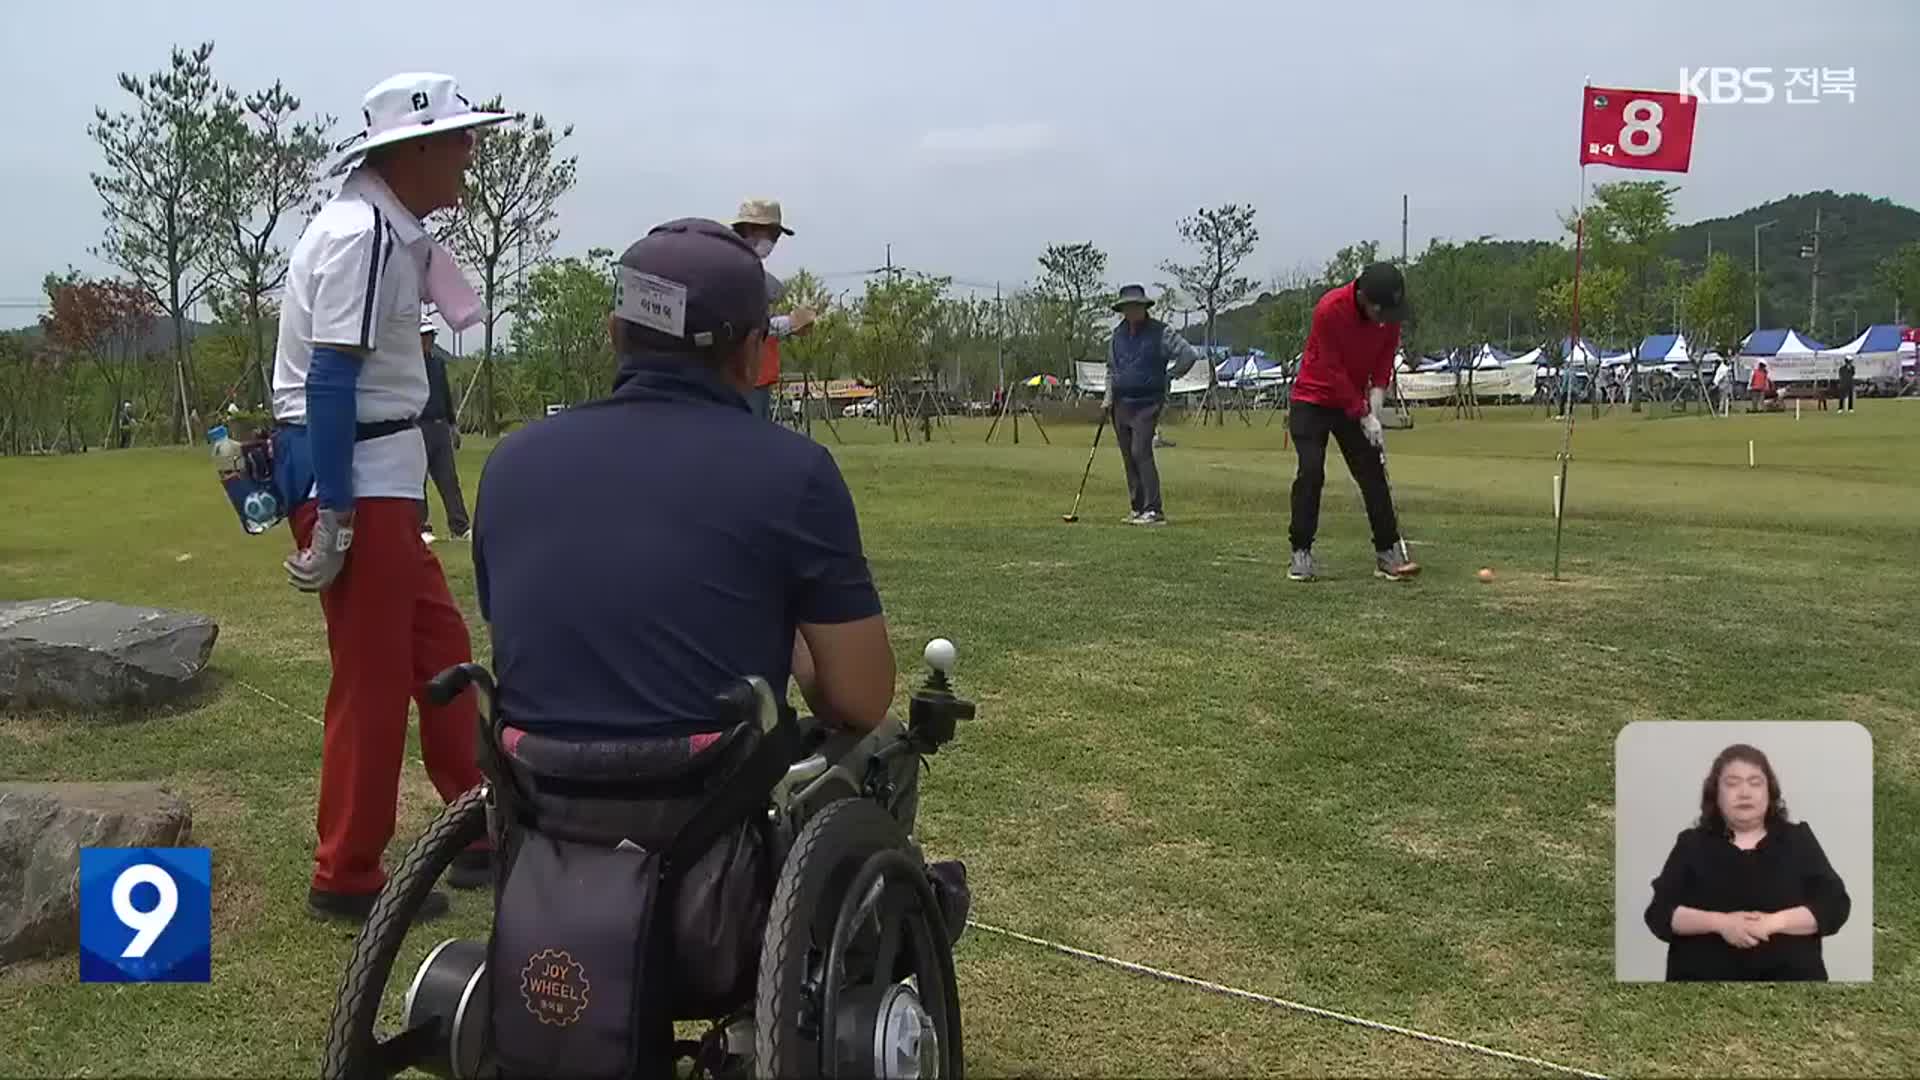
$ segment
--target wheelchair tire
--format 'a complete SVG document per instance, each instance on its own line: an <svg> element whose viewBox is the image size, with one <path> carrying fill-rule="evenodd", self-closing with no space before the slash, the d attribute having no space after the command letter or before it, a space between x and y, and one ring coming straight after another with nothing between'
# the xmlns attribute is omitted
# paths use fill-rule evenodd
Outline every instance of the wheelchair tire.
<svg viewBox="0 0 1920 1080"><path fill-rule="evenodd" d="M783 864L769 910L760 960L755 1009L755 1076L785 1079L842 1076L836 1048L821 1045L822 980L833 948L836 928L856 877L877 884L870 865L884 852L906 857L921 877L919 946L924 962L915 971L938 1041L938 1077L963 1080L957 983L941 917L924 882L924 866L901 825L873 800L849 797L830 804L815 814L795 840ZM863 1068L856 1075L873 1075Z"/></svg>
<svg viewBox="0 0 1920 1080"><path fill-rule="evenodd" d="M449 804L410 848L387 882L355 940L353 954L342 981L328 1029L322 1075L329 1080L359 1080L396 1075L412 1063L393 1060L374 1034L382 999L414 914L459 852L486 836L488 787L483 783Z"/></svg>

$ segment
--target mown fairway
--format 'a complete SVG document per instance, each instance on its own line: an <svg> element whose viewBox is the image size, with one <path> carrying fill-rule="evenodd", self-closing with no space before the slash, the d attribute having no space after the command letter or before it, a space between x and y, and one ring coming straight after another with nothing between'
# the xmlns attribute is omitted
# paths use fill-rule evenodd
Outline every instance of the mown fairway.
<svg viewBox="0 0 1920 1080"><path fill-rule="evenodd" d="M1129 529L1119 463L1108 431L1078 525L1064 525L1092 427L1023 425L1018 448L972 419L926 444L898 445L870 422L841 421L836 453L853 486L902 665L901 698L918 682L921 644L939 634L960 645L959 685L981 711L927 775L921 825L931 852L968 861L979 921L1219 982L1611 1074L1906 1074L1920 1058L1920 668L1914 662L1920 512L1920 401L1867 401L1856 416L1578 417L1561 583L1552 583L1551 482L1562 428L1520 408L1465 422L1434 408L1388 438L1395 491L1423 578L1399 585L1373 580L1358 494L1331 460L1317 584L1286 581L1286 493L1294 465L1278 425L1173 426L1162 454L1169 528ZM0 772L15 779L167 779L191 796L196 838L214 849L214 979L210 986L81 986L72 956L0 972L0 1075L312 1075L350 936L304 914L327 660L317 603L284 583L287 531L244 537L197 448L0 461L0 598L73 595L207 611L223 624L207 692L184 708L140 719L0 714ZM1870 986L1616 987L1612 957L1613 740L1626 722L1673 719L1854 719L1875 737L1875 982ZM974 929L958 949L970 1070L976 1075L1521 1075L1528 1067L1129 975ZM485 656L467 547L437 546ZM436 809L418 766L409 767L400 846ZM413 936L484 933L484 900L459 893L454 917ZM474 438L461 459L470 498L488 447Z"/></svg>

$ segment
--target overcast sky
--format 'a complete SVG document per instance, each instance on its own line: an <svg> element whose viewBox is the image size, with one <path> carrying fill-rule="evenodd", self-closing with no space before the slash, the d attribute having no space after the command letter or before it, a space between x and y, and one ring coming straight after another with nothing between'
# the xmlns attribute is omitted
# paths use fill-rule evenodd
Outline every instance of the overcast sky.
<svg viewBox="0 0 1920 1080"><path fill-rule="evenodd" d="M1411 197L1410 243L1416 254L1431 237L1549 238L1580 192L1576 151L1581 83L1675 91L1681 66L1773 67L1774 103L1703 105L1689 175L1591 169L1591 181L1663 177L1680 182L1679 221L1723 215L1775 197L1827 187L1920 206L1920 149L1911 118L1920 93L1911 53L1920 7L1911 0L1709 3L1657 0L1311 3L1098 0L818 3L467 2L459 4L334 1L319 6L234 0L17 0L7 3L0 66L8 147L0 161L0 201L9 217L0 254L0 326L32 322L42 274L71 265L98 272L99 205L87 175L101 160L86 131L94 106L126 107L115 74L163 68L171 45L213 40L215 76L242 89L283 81L310 109L339 116L335 139L357 131L363 91L397 70L445 70L475 99L500 93L510 106L572 125L581 181L562 204L559 255L624 246L657 221L694 213L726 218L743 195L779 197L798 235L783 242L770 265L779 274L805 265L847 289L885 260L977 282L1028 280L1047 242L1091 241L1109 253L1111 282L1164 279L1156 264L1183 255L1175 219L1199 207L1235 201L1256 205L1262 242L1246 268L1261 280L1365 238L1398 249L1402 193ZM1798 106L1784 100L1787 67L1853 68L1856 94Z"/></svg>

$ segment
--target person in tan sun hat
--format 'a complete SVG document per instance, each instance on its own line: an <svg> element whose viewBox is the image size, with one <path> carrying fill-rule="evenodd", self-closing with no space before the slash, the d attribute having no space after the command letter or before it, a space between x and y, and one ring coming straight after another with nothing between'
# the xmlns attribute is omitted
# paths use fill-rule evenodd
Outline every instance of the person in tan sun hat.
<svg viewBox="0 0 1920 1080"><path fill-rule="evenodd" d="M779 342L785 338L804 335L818 316L811 308L799 307L789 315L774 315L763 348L762 361L754 387L747 396L753 412L764 419L770 418L772 387L780 381ZM750 198L742 202L731 224L734 231L751 245L763 264L783 236L796 235L783 221L781 204L774 199ZM784 283L768 272L768 296L777 304L785 288Z"/></svg>

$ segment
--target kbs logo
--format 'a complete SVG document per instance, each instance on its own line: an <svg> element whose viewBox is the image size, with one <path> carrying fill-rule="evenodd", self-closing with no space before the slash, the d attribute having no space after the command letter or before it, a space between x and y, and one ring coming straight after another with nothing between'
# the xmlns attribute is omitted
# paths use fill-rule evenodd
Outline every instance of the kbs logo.
<svg viewBox="0 0 1920 1080"><path fill-rule="evenodd" d="M81 982L210 982L210 900L211 856L208 848L81 848L79 872Z"/></svg>
<svg viewBox="0 0 1920 1080"><path fill-rule="evenodd" d="M1844 96L1849 103L1854 102L1855 72L1853 68L1786 68L1784 82L1774 76L1775 69L1768 67L1681 67L1680 72L1681 96L1716 104L1769 104L1779 96L1790 104L1816 104L1823 97Z"/></svg>

